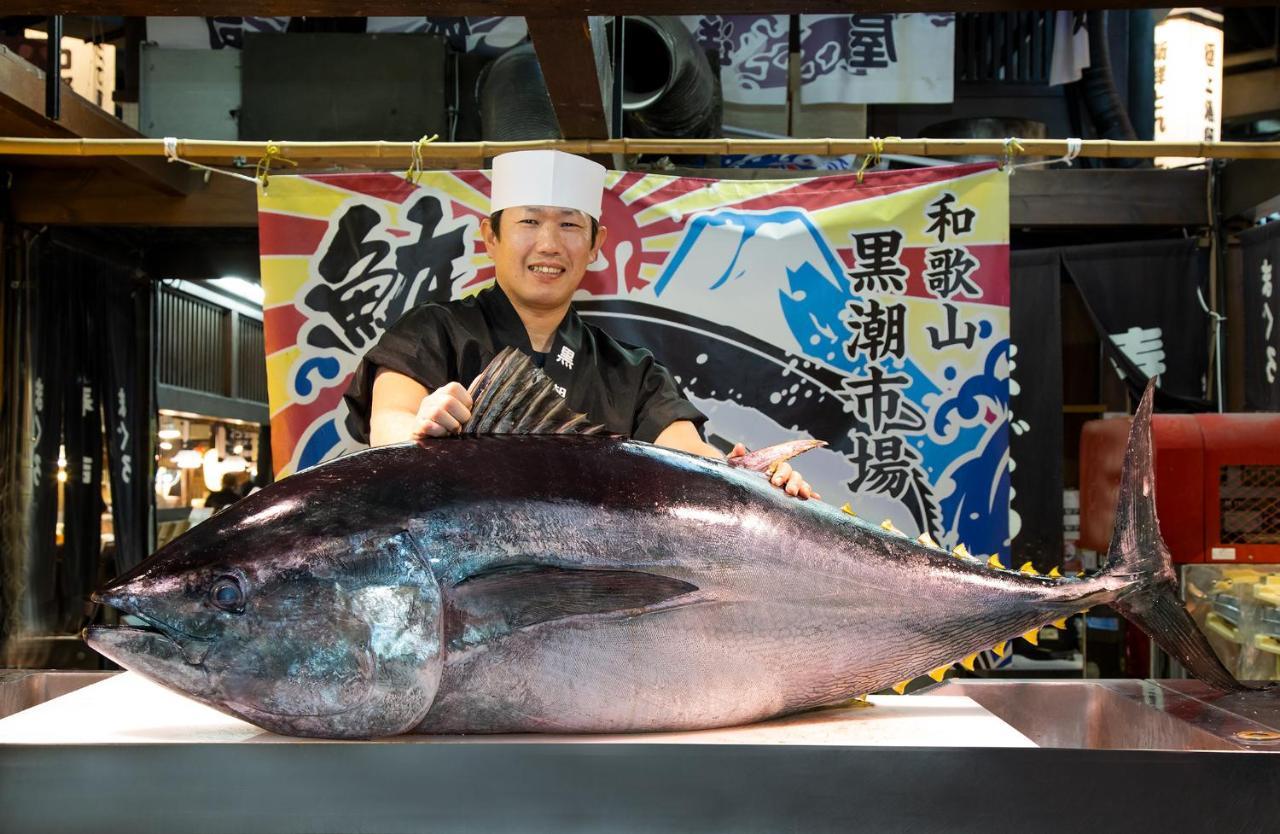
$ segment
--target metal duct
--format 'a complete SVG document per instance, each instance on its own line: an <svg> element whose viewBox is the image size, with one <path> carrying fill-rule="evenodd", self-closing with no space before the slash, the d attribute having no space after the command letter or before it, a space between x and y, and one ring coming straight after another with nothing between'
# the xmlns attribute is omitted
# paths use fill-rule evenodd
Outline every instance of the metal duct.
<svg viewBox="0 0 1280 834"><path fill-rule="evenodd" d="M1124 103L1121 99L1112 76L1106 11L1089 11L1087 19L1087 24L1090 58L1090 66L1084 69L1079 83L1083 91L1083 97L1099 138L1114 140L1137 140L1136 135ZM1114 159L1107 162L1116 167L1143 167L1150 164L1148 160L1130 159Z"/></svg>
<svg viewBox="0 0 1280 834"><path fill-rule="evenodd" d="M705 54L700 50L691 34L676 16L627 16L624 23L623 102L627 135L639 138L693 138L714 136L720 133L722 102L718 81Z"/></svg>
<svg viewBox="0 0 1280 834"><path fill-rule="evenodd" d="M561 139L562 135L538 60L532 43L526 43L507 51L485 67L478 80L482 137L490 141L510 141L540 139Z"/></svg>

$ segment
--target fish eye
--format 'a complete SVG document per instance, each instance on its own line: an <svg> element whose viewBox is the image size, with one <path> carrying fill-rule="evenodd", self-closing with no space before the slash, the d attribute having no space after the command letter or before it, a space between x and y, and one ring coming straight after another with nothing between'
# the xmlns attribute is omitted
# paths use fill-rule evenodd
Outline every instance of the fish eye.
<svg viewBox="0 0 1280 834"><path fill-rule="evenodd" d="M225 576L218 579L210 589L209 597L212 604L222 610L234 613L240 613L244 610L245 596L244 591L239 580L233 576Z"/></svg>

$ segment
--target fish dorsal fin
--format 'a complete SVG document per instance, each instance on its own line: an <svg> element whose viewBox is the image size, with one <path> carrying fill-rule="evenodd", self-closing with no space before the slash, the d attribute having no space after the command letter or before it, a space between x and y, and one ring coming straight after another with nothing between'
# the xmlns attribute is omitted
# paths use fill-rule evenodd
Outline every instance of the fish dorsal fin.
<svg viewBox="0 0 1280 834"><path fill-rule="evenodd" d="M827 445L826 442L812 439L800 439L769 446L728 460L729 465L739 468L771 474L777 465L809 450Z"/></svg>
<svg viewBox="0 0 1280 834"><path fill-rule="evenodd" d="M508 347L500 351L469 387L472 402L472 418L462 427L462 434L567 434L590 435L607 433L604 426L590 423L586 415L573 411L556 391L552 380L519 349Z"/></svg>
<svg viewBox="0 0 1280 834"><path fill-rule="evenodd" d="M446 639L455 649L493 640L527 627L564 618L614 614L642 614L656 606L698 590L696 586L680 580L641 571L569 568L540 564L528 564L502 567L469 577L452 588L449 594L450 611L446 619Z"/></svg>

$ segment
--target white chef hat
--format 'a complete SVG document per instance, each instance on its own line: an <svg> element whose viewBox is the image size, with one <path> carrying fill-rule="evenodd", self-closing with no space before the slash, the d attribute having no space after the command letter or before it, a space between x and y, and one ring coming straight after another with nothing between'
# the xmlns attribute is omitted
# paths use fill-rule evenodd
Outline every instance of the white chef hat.
<svg viewBox="0 0 1280 834"><path fill-rule="evenodd" d="M599 221L606 168L586 158L554 150L530 150L504 153L493 159L490 213L517 206L543 206L578 209Z"/></svg>

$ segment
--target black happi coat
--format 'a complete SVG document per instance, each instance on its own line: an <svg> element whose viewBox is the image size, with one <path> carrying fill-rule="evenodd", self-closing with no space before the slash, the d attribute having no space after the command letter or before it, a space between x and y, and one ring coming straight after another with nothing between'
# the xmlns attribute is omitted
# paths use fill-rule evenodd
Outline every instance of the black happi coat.
<svg viewBox="0 0 1280 834"><path fill-rule="evenodd" d="M582 321L572 307L560 324L547 354L537 354L531 347L525 327L503 291L496 285L469 298L445 303L424 303L407 311L363 358L345 394L349 412L346 424L353 438L368 443L373 382L380 366L405 375L432 390L454 380L467 387L496 354L507 346L515 347L539 361L571 408L615 433L650 443L675 420L689 420L700 426L707 418L682 395L671 375L648 350L621 343L598 328Z"/></svg>

